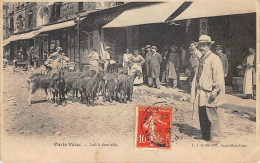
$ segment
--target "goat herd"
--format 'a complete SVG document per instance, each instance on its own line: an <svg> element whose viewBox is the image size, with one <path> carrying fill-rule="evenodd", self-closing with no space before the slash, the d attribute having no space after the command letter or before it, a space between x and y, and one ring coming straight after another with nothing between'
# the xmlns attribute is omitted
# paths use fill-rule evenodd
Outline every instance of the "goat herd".
<svg viewBox="0 0 260 163"><path fill-rule="evenodd" d="M99 94L103 96L103 103L107 100L111 102L115 100L126 103L127 100L132 101L133 88L134 84L134 78L143 76L141 72L137 70L130 76L125 74L126 73L109 72L90 70L87 72L73 72L62 70L51 75L47 74L37 73L30 76L28 80L29 97L28 98L29 105L31 105L31 99L32 95L39 89L44 89L45 91L47 100L53 102L57 107L60 102L64 106L66 103L66 95L71 93L74 101L76 97L77 99L79 93L80 95L81 104L87 102L87 105L94 105L95 98L96 100Z"/></svg>

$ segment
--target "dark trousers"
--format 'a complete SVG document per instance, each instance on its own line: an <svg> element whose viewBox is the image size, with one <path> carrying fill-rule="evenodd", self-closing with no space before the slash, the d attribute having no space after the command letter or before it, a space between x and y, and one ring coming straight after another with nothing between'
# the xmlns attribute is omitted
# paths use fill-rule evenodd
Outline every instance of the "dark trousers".
<svg viewBox="0 0 260 163"><path fill-rule="evenodd" d="M170 79L169 77L169 83L170 87L176 88L177 86L177 79Z"/></svg>
<svg viewBox="0 0 260 163"><path fill-rule="evenodd" d="M216 137L220 136L220 132L219 117L217 112L217 108L215 107L210 107L202 106L204 107L199 107L199 117L201 132L203 139L210 139L212 137Z"/></svg>

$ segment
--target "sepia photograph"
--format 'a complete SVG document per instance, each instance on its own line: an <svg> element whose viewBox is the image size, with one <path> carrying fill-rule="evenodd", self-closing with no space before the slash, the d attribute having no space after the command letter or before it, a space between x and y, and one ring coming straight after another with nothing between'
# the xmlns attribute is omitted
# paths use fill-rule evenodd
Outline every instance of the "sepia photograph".
<svg viewBox="0 0 260 163"><path fill-rule="evenodd" d="M10 0L1 2L1 59L1 138L0 159L3 163L8 162L204 162L259 162L259 102L259 65L259 0L195 0L149 1L69 1L61 2L50 1L28 2L14 2Z"/></svg>

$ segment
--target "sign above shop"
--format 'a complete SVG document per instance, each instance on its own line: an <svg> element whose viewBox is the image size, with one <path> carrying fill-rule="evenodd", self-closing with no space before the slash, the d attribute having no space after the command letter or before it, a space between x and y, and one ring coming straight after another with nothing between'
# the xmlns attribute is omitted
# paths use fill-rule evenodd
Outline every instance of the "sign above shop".
<svg viewBox="0 0 260 163"><path fill-rule="evenodd" d="M95 25L100 26L100 25L102 26L108 23L117 17L121 12L114 12L116 13L111 13L104 15L98 17L94 19L94 23Z"/></svg>
<svg viewBox="0 0 260 163"><path fill-rule="evenodd" d="M201 19L200 20L200 35L207 35L208 31L208 19L207 18L203 18Z"/></svg>

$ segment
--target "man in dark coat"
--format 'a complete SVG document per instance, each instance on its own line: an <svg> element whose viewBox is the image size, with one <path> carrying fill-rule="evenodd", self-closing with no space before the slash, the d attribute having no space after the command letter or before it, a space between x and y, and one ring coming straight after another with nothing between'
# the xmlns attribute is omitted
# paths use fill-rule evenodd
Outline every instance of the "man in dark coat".
<svg viewBox="0 0 260 163"><path fill-rule="evenodd" d="M146 70L146 66L144 63L142 66L143 79L144 83L147 83ZM147 57L146 56L146 52L145 47L142 47L140 53L143 58Z"/></svg>
<svg viewBox="0 0 260 163"><path fill-rule="evenodd" d="M146 52L147 50L145 57L145 67L146 71L142 72L145 73L146 77L148 81L148 85L150 80L151 83L152 79L150 75L149 77L150 72L149 74L149 66L152 54L151 47L150 45L146 45Z"/></svg>
<svg viewBox="0 0 260 163"><path fill-rule="evenodd" d="M167 83L168 81L167 69L166 69L167 67L166 66L169 56L169 45L165 45L164 47L164 51L162 53L162 61L161 65L160 80L162 82Z"/></svg>
<svg viewBox="0 0 260 163"><path fill-rule="evenodd" d="M159 79L160 73L160 66L162 61L162 57L157 51L156 45L151 47L152 53L149 65L149 72L148 76L150 77L150 81L148 77L149 86L151 87L152 85L156 88L160 89L160 83Z"/></svg>

